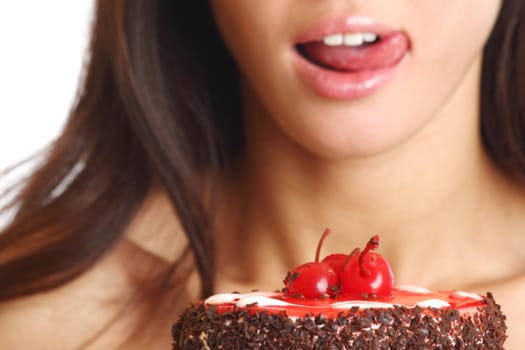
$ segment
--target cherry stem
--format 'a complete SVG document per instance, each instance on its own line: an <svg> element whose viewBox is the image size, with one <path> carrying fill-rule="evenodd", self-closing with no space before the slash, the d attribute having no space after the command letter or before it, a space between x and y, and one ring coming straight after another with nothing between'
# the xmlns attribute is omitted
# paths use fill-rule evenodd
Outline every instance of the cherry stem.
<svg viewBox="0 0 525 350"><path fill-rule="evenodd" d="M355 256L360 253L360 249L358 248L356 248L348 255L343 264L343 266L341 271L345 271L346 268L351 259Z"/></svg>
<svg viewBox="0 0 525 350"><path fill-rule="evenodd" d="M371 250L374 250L378 248L379 244L379 240L380 240L378 235L374 235L367 243L366 247L365 248L361 253L359 257L359 264L361 272L364 276L368 276L370 275L370 271L364 267L364 258L367 253Z"/></svg>
<svg viewBox="0 0 525 350"><path fill-rule="evenodd" d="M320 251L324 241L331 231L330 228L326 228L318 243L317 250L316 248L315 262L318 263L320 258Z"/></svg>

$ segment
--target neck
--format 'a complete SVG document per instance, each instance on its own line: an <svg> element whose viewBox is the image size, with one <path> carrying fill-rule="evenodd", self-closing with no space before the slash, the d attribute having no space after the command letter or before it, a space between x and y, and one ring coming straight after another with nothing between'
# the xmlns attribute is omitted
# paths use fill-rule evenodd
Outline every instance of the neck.
<svg viewBox="0 0 525 350"><path fill-rule="evenodd" d="M303 148L281 132L279 128L251 94L246 96L247 138L248 142L240 176L242 180L242 244L250 254L245 261L264 267L257 275L269 272L270 276L263 282L278 287L282 276L275 276L275 271L285 271L300 263L312 260L318 238L327 226L332 229L332 235L325 242L323 255L330 253L348 253L354 248L362 245L374 234L381 234L382 244L381 251L388 257L396 274L398 284L417 283L432 287L449 287L447 283L478 283L477 278L465 282L464 275L453 276L442 264L457 266L459 260L469 256L483 256L480 252L491 252L495 249L507 249L491 230L502 225L494 206L508 213L511 205L498 200L515 192L487 158L480 141L478 119L478 94L479 69L474 69L446 105L429 122L410 138L390 149L366 156L341 159L322 159ZM497 265L485 274L501 273L502 266ZM475 252L470 250L471 242L476 242ZM424 271L439 271L430 276ZM266 258L272 254L271 262Z"/></svg>

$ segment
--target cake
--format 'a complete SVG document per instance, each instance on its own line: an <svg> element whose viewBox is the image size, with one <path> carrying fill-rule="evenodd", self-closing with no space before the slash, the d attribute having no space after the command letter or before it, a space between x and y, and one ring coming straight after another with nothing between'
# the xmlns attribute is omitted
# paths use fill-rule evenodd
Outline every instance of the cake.
<svg viewBox="0 0 525 350"><path fill-rule="evenodd" d="M172 328L173 350L184 349L502 349L506 338L505 317L491 293L483 295L459 291L445 291L433 292L421 287L406 286L396 287L389 264L381 255L370 251L378 248L379 236L372 237L363 251L357 249L349 255L332 254L319 263L319 250L329 231L327 230L319 242L315 261L299 266L286 275L284 288L280 291L272 292L226 293L214 295L186 309Z"/></svg>

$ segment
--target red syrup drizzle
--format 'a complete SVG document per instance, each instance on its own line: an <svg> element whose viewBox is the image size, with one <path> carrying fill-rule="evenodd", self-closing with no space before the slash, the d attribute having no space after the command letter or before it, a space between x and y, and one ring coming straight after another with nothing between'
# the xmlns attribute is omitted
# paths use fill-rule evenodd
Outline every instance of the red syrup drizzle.
<svg viewBox="0 0 525 350"><path fill-rule="evenodd" d="M411 308L416 307L416 304L432 299L440 300L448 303L451 306L444 306L440 309L452 308L457 310L461 313L466 313L474 311L486 304L485 298L476 299L459 293L455 291L446 291L423 293L416 293L404 290L393 289L393 298L389 299L380 298L378 299L355 299L342 297L336 298L310 299L288 297L281 293L277 293L268 297L277 301L285 301L292 305L268 305L260 306L256 304L249 305L241 308L254 312L266 312L276 314L286 312L286 316L297 317L303 317L308 314L314 316L320 314L327 318L336 318L343 312L350 310L351 306L347 308L337 308L331 306L335 303L347 302L359 307L363 310L367 309L367 304L372 303L381 303L385 306L378 305L373 308L391 308L395 305ZM230 312L238 308L235 304L243 296L239 294L239 299L218 305L214 305L219 313ZM419 306L424 310L428 306Z"/></svg>

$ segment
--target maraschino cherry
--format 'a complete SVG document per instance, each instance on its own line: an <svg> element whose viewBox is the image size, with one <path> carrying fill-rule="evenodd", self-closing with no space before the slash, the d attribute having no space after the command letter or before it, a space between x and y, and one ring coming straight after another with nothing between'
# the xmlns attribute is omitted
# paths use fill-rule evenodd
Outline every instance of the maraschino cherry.
<svg viewBox="0 0 525 350"><path fill-rule="evenodd" d="M348 257L348 254L343 254L340 253L336 254L331 254L325 257L322 261L322 263L329 265L336 273L339 277L341 274L344 266L347 261Z"/></svg>
<svg viewBox="0 0 525 350"><path fill-rule="evenodd" d="M379 236L375 234L368 242L365 248L362 252L357 248L348 256L347 261L344 265L342 270L340 284L340 295L344 297L371 298L393 298L392 292L395 282L392 270L387 260L382 255L370 251L375 250L379 245Z"/></svg>
<svg viewBox="0 0 525 350"><path fill-rule="evenodd" d="M308 262L297 267L288 273L284 281L285 287L283 291L285 295L293 297L302 297L310 299L333 296L336 294L339 281L339 276L329 265L319 261L320 250L325 239L330 234L330 229L327 228L320 239L317 248L314 262Z"/></svg>

